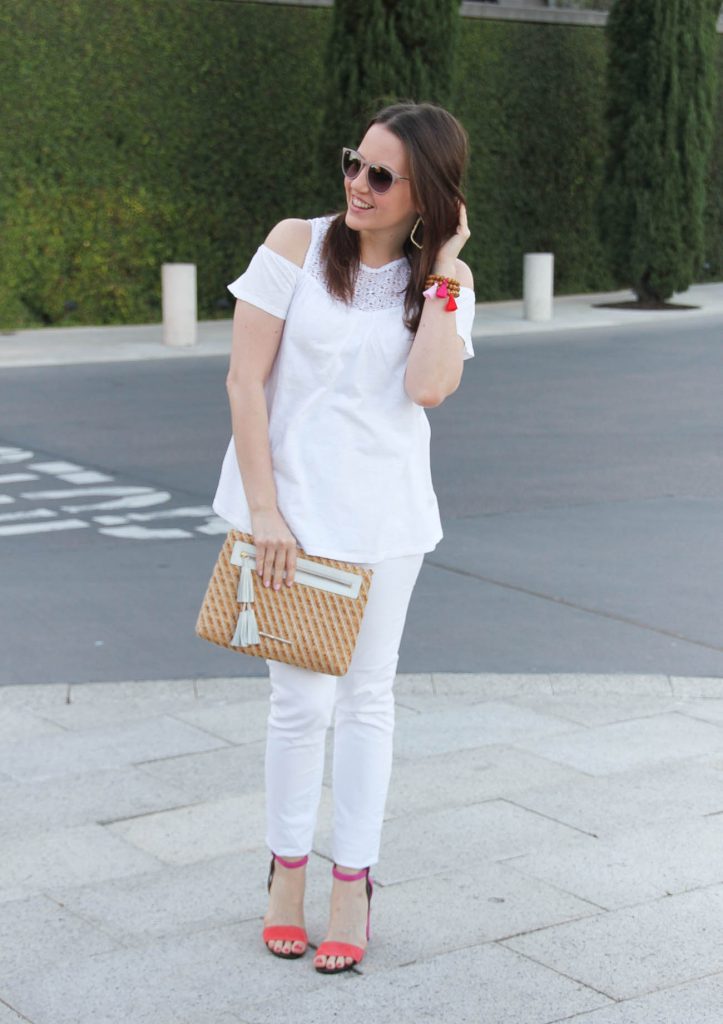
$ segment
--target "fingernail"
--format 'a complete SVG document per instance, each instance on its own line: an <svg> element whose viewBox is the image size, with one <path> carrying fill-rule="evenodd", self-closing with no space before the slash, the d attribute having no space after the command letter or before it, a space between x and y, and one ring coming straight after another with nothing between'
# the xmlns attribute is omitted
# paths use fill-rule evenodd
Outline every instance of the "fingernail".
<svg viewBox="0 0 723 1024"><path fill-rule="evenodd" d="M280 584L279 583L275 583L274 585L274 589L277 590L280 588Z"/></svg>
<svg viewBox="0 0 723 1024"><path fill-rule="evenodd" d="M264 586L267 587L268 587L270 582L269 580L265 580L264 582Z"/></svg>

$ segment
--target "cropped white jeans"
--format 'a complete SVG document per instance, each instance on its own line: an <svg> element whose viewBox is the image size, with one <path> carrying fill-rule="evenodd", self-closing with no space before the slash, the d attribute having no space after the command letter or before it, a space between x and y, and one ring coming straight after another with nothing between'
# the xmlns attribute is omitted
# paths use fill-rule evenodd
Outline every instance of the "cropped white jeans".
<svg viewBox="0 0 723 1024"><path fill-rule="evenodd" d="M395 712L393 686L407 609L424 557L422 553L391 558L375 563L354 563L375 569L357 642L347 673L339 677L268 660L271 689L265 765L266 779L267 843L270 850L282 856L302 856L311 851L322 788L327 730L334 720L333 770L332 777L333 813L332 855L335 862L350 868L364 868L378 862L384 812L391 772Z"/></svg>

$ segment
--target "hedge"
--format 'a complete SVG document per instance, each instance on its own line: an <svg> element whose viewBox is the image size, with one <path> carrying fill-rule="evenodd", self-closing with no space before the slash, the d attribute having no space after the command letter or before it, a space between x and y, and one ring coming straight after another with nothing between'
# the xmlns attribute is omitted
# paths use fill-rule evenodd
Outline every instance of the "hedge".
<svg viewBox="0 0 723 1024"><path fill-rule="evenodd" d="M310 217L322 212L313 170L323 102L323 54L331 16L330 8L191 0L7 0L0 10L0 168L0 329L9 330L30 326L153 322L160 320L160 264L171 260L197 263L200 318L229 317L232 299L224 286L240 273L273 224L287 216ZM603 111L605 40L600 28L466 18L459 36L452 109L470 133L472 156L467 190L471 237L463 253L472 268L479 301L520 296L523 251L554 251L557 294L618 287L604 260L594 213L605 146ZM719 103L717 141L711 168L707 215L708 253L699 280L723 278L723 104Z"/></svg>

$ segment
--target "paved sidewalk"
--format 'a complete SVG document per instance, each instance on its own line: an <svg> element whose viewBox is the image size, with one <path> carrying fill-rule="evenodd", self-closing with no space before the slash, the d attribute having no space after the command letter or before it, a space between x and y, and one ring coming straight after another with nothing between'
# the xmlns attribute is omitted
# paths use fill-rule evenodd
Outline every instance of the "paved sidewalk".
<svg viewBox="0 0 723 1024"><path fill-rule="evenodd" d="M195 347L175 348L163 345L163 324L66 328L56 327L26 330L0 335L0 367L36 366L226 355L230 352L231 320L200 321ZM670 323L674 318L688 323L691 318L723 314L723 282L693 286L671 300L686 305L700 306L693 310L645 311L597 308L597 303L626 301L634 297L630 291L562 296L554 300L553 318L545 323L524 320L522 302L518 300L478 304L473 332L475 343L484 344L488 338L503 335L528 335L532 339L538 335L587 327L626 326L659 322Z"/></svg>
<svg viewBox="0 0 723 1024"><path fill-rule="evenodd" d="M311 952L297 962L273 958L260 941L269 855L264 845L263 758L268 679L252 678L5 687L0 690L0 832L0 1024L306 1024L360 1020L373 1024L478 1024L656 1024L720 1024L723 989L723 680L658 676L511 676L399 675L394 769L372 907L372 940L360 969L328 978L314 971ZM314 947L324 938L330 883L329 760L316 842L308 871L307 926Z"/></svg>

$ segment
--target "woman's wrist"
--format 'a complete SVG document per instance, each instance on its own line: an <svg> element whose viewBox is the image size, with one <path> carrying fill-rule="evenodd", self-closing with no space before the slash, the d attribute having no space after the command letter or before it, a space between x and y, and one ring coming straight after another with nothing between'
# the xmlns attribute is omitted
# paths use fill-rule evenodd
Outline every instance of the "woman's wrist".
<svg viewBox="0 0 723 1024"><path fill-rule="evenodd" d="M448 257L440 257L438 256L434 263L431 273L453 278L456 277L456 261Z"/></svg>

